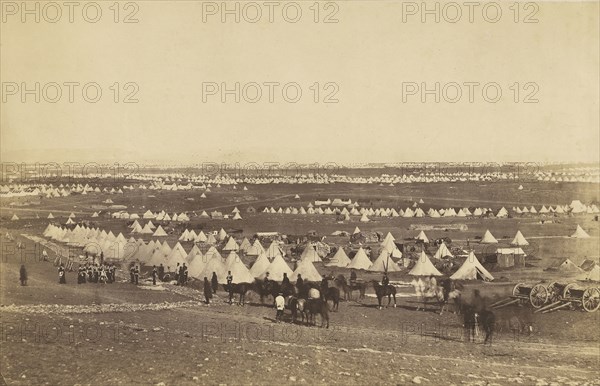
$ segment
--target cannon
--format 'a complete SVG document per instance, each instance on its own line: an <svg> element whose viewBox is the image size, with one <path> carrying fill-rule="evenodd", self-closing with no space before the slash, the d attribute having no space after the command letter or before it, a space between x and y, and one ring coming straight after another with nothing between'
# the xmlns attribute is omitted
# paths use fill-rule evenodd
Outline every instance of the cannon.
<svg viewBox="0 0 600 386"><path fill-rule="evenodd" d="M517 283L513 289L511 297L496 302L491 305L492 308L499 308L518 303L529 302L534 308L539 309L547 303L550 297L550 291L542 284L529 285L524 283Z"/></svg>
<svg viewBox="0 0 600 386"><path fill-rule="evenodd" d="M568 307L572 309L576 308L580 308L587 312L594 312L600 308L600 288L596 287L589 287L583 286L577 283L572 283L566 284L554 282L547 286L551 294L549 304L536 310L535 312L547 313Z"/></svg>

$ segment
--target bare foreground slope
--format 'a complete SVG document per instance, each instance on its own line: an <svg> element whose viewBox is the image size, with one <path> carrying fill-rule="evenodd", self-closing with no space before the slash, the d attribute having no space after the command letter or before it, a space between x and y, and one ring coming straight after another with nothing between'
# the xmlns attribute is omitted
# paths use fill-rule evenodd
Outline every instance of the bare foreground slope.
<svg viewBox="0 0 600 386"><path fill-rule="evenodd" d="M226 305L223 291L212 306L201 304L199 291L163 284L164 290L152 290L147 286L136 287L124 282L104 286L91 284L77 286L73 272L68 274L67 285L59 286L51 262L29 263L29 286L18 286L19 259L2 260L2 351L1 355L2 377L7 384L157 384L223 384L264 384L285 383L330 384L405 383L486 385L491 384L600 384L597 329L599 314L570 311L547 315L531 314L528 309L513 308L498 316L502 321L492 346L464 343L460 319L456 315L417 311L409 298L401 298L397 309L376 310L373 298L360 302L343 302L339 312L330 313L332 326L329 330L286 323L274 324L274 310L269 306L262 306L255 295L245 307ZM519 326L533 325L531 334Z"/></svg>

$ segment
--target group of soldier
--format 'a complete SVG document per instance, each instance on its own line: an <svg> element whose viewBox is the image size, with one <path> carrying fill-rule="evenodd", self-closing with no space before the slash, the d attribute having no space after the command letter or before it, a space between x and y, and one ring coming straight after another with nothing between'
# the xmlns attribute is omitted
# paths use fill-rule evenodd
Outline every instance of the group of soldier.
<svg viewBox="0 0 600 386"><path fill-rule="evenodd" d="M84 265L79 265L78 270L78 278L77 280L78 284L93 283L114 283L116 278L116 271L117 267L111 263L110 264L104 263L100 264L96 263L95 264L87 263Z"/></svg>

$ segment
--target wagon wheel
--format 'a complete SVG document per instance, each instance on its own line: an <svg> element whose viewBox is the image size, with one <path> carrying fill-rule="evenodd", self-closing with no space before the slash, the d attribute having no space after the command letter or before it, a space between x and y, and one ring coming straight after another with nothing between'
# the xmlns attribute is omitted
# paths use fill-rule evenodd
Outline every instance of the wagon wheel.
<svg viewBox="0 0 600 386"><path fill-rule="evenodd" d="M572 298L571 289L575 287L577 285L574 283L570 283L566 285L563 291L563 299L565 299Z"/></svg>
<svg viewBox="0 0 600 386"><path fill-rule="evenodd" d="M600 289L596 288L587 288L583 293L581 301L582 306L585 311L589 312L593 312L597 310L600 306Z"/></svg>
<svg viewBox="0 0 600 386"><path fill-rule="evenodd" d="M536 284L531 290L529 297L531 305L535 308L539 308L543 306L547 302L549 294L548 290L541 284Z"/></svg>
<svg viewBox="0 0 600 386"><path fill-rule="evenodd" d="M560 285L556 282L551 282L547 287L547 288L549 292L549 300L552 304L553 303L562 299L562 293Z"/></svg>
<svg viewBox="0 0 600 386"><path fill-rule="evenodd" d="M516 297L517 297L521 294L519 289L526 286L525 283L518 283L518 285L517 283L513 289L512 295Z"/></svg>

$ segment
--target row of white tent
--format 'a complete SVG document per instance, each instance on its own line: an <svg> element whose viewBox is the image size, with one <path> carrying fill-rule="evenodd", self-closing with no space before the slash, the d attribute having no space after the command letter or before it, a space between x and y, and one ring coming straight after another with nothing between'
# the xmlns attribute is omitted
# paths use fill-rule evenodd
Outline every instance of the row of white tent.
<svg viewBox="0 0 600 386"><path fill-rule="evenodd" d="M264 278L267 272L272 280L282 281L284 272L293 283L300 273L305 280L312 281L320 281L322 277L312 263L310 258L301 259L294 272L285 261L281 253L272 253L273 247L265 251L259 243L260 251L252 267L248 269L234 250L223 249L223 252L230 252L224 260L218 250L213 245L203 254L200 248L194 244L188 253L179 242L172 248L165 242L151 240L147 244L144 240L131 238L127 241L121 233L116 237L113 233L78 226L71 230L50 224L43 233L45 237L71 245L83 247L90 255L99 255L101 251L106 259L125 261L134 261L147 266L158 266L162 264L165 268L174 270L177 265L187 264L190 277L201 279L205 277L211 278L214 271L217 275L220 283L225 283L227 272L231 271L234 279L234 283L251 282L256 278ZM271 261L267 254L273 254ZM230 236L229 240L236 241ZM252 245L257 246L257 241Z"/></svg>
<svg viewBox="0 0 600 386"><path fill-rule="evenodd" d="M345 215L347 220L351 215L358 216L362 216L361 221L368 221L369 217L402 217L406 218L419 217L430 217L434 218L447 217L460 217L483 216L504 218L509 216L509 212L504 206L495 213L491 208L476 208L472 211L467 207L456 210L454 208L438 209L431 208L425 212L423 209L418 207L414 209L407 207L406 209L382 208L375 209L371 208L361 208L360 210L355 207L349 210L346 208L341 209L326 207L309 207L308 209L292 207L281 208L265 207L261 213L278 214L304 214ZM513 212L517 214L529 213L534 214L557 213L561 214L566 213L587 213L589 214L600 213L599 208L595 205L571 207L567 205L551 207L542 206L538 211L533 207L513 208Z"/></svg>

